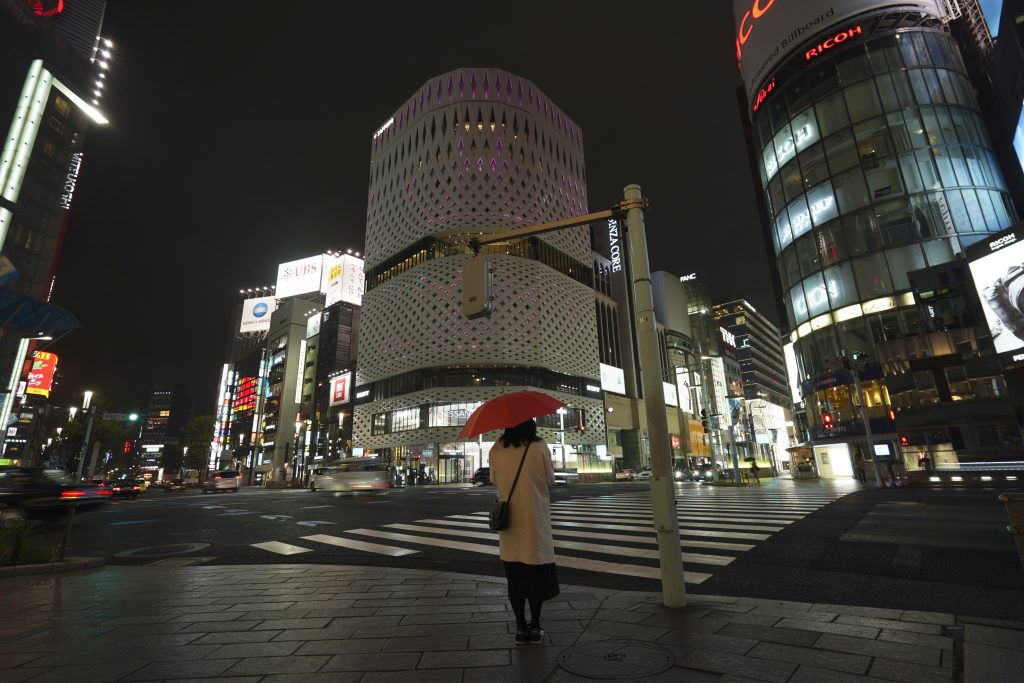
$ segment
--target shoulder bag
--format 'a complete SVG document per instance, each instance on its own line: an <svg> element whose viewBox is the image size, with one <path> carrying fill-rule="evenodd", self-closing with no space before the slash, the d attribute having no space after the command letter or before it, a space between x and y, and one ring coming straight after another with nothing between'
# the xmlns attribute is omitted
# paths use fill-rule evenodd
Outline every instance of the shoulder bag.
<svg viewBox="0 0 1024 683"><path fill-rule="evenodd" d="M494 503L489 515L489 526L491 530L499 531L507 528L509 524L509 506L508 502L513 494L521 472L529 446L529 443L523 453L513 484L505 501L498 499Z"/></svg>

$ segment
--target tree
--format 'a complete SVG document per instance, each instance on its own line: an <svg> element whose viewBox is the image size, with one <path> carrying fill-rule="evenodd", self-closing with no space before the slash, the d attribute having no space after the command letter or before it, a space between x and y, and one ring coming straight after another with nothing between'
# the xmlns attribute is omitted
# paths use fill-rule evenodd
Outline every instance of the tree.
<svg viewBox="0 0 1024 683"><path fill-rule="evenodd" d="M200 415L190 418L183 427L182 436L182 445L188 449L184 459L185 468L203 472L207 469L214 429L215 419L213 415Z"/></svg>

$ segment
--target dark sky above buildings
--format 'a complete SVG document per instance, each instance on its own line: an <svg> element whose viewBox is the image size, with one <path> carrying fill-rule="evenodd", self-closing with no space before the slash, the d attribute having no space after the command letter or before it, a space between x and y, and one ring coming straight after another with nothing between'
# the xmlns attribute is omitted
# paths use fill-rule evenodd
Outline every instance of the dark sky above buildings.
<svg viewBox="0 0 1024 683"><path fill-rule="evenodd" d="M169 2L110 1L104 31L117 44L104 109L112 124L90 132L53 300L74 312L85 326L53 346L61 356L64 401L90 387L119 405L139 401L152 383L191 383L198 413L211 412L240 288L274 283L277 263L333 249L362 250L372 132L428 78L461 66L499 67L531 80L583 128L591 210L606 209L620 199L623 186L637 181L651 201L646 223L653 270L700 274L711 292L737 290L774 319L774 305L741 129L730 2L638 2L610 5L578 1L501 3L409 3Z"/></svg>

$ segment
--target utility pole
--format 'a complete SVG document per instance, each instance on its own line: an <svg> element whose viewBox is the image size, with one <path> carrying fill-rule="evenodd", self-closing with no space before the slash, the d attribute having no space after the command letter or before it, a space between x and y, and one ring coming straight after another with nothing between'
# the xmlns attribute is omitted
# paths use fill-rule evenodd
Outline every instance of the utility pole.
<svg viewBox="0 0 1024 683"><path fill-rule="evenodd" d="M526 237L625 215L635 303L639 359L641 368L641 388L644 398L649 433L652 465L651 489L654 525L658 541L662 584L663 602L666 607L682 607L686 605L684 578L667 421L662 384L661 366L643 214L648 202L642 197L640 185L630 184L624 190L624 200L613 209L524 228L493 233L482 239L474 238L469 241L476 255L465 263L463 273L463 315L471 319L489 315L491 269L488 258L479 254L480 247L491 243Z"/></svg>
<svg viewBox="0 0 1024 683"><path fill-rule="evenodd" d="M853 377L862 420L864 426L868 450L871 457L878 487L883 488L883 479L874 446L874 441L869 417L864 399L860 378L860 373L866 365L866 357L864 353L856 352L846 361L852 373Z"/></svg>

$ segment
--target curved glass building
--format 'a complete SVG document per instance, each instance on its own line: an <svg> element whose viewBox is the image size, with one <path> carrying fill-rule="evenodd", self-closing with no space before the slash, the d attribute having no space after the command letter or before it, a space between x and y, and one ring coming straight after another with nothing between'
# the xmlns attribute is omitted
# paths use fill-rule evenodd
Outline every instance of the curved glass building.
<svg viewBox="0 0 1024 683"><path fill-rule="evenodd" d="M555 449L556 467L585 472L610 468L606 460L598 461L595 448L605 433L598 358L596 310L589 229L585 226L487 246L493 262L492 315L470 321L461 314L462 268L471 251L466 244L470 237L588 213L582 135L580 128L531 82L501 70L464 68L428 80L373 135L366 234L366 283L360 324L354 422L354 446L392 459L400 467L432 470L440 480L453 480L486 463L489 443L497 433L465 442L456 437L469 414L484 400L515 388L529 388L553 394L569 406L567 413L540 419L541 433L552 444L564 430L568 447Z"/></svg>
<svg viewBox="0 0 1024 683"><path fill-rule="evenodd" d="M736 0L737 50L749 98L753 141L787 318L800 370L813 440L846 439L860 430L849 373L831 373L829 360L866 352L877 361L886 357L880 346L924 333L908 273L959 259L964 248L1017 221L957 45L948 34L940 3L850 0L839 9L795 8L782 0ZM875 430L884 438L895 439L894 414L881 368L864 373L864 398ZM849 424L850 430L820 430L824 411L836 425Z"/></svg>

